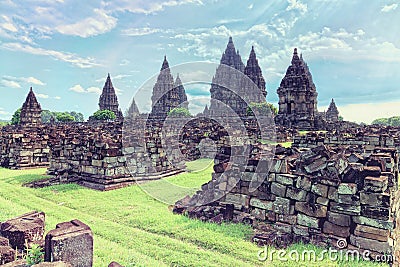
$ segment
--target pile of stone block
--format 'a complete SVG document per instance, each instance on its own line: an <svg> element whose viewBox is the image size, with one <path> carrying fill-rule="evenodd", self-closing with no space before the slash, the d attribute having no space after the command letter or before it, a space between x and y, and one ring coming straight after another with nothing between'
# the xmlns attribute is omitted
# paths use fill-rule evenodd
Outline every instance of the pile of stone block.
<svg viewBox="0 0 400 267"><path fill-rule="evenodd" d="M185 213L194 218L216 222L227 220L249 223L259 230L254 241L273 242L278 233L285 238L285 242L294 242L298 241L309 242L324 246L336 246L337 240L345 240L348 249L369 250L372 254L392 254L396 246L395 235L396 226L395 219L399 208L394 206L398 183L398 157L396 149L386 148L375 149L374 153L355 156L343 149L321 146L299 153L294 149L280 149L273 158L253 157L262 154L268 149L258 146L252 148L252 152L247 166L237 166L231 162L222 163L217 159L212 181L206 184L192 198L188 197L176 203L174 211L178 213ZM259 169L253 167L259 164L267 167ZM225 169L219 166L225 164ZM228 150L239 149L232 147ZM254 187L258 182L258 188Z"/></svg>
<svg viewBox="0 0 400 267"><path fill-rule="evenodd" d="M28 267L25 258L26 251L35 243L45 252L44 259L46 261L32 266L39 267L74 267L76 266L89 267L93 266L93 236L90 228L79 220L75 220L58 224L55 229L48 232L44 239L45 213L34 211L9 220L0 224L0 265L11 267Z"/></svg>

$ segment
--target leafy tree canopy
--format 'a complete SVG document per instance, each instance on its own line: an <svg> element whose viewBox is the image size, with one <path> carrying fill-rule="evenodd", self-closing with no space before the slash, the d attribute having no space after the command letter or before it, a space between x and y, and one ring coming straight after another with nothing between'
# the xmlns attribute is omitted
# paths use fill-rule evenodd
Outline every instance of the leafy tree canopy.
<svg viewBox="0 0 400 267"><path fill-rule="evenodd" d="M183 107L176 107L178 108L174 108L168 112L168 116L177 117L190 117L192 116L189 111L189 110Z"/></svg>
<svg viewBox="0 0 400 267"><path fill-rule="evenodd" d="M249 105L246 112L248 116L250 116L254 115L253 111L257 111L259 115L267 115L273 113L271 114L275 115L278 113L278 109L271 103L265 102L259 103L253 102L249 104Z"/></svg>
<svg viewBox="0 0 400 267"><path fill-rule="evenodd" d="M13 115L11 120L11 124L14 125L15 125L19 124L20 120L21 108L20 108L16 110Z"/></svg>
<svg viewBox="0 0 400 267"><path fill-rule="evenodd" d="M376 119L371 123L374 125L394 126L400 126L400 116L392 116L394 117L386 118L382 118Z"/></svg>
<svg viewBox="0 0 400 267"><path fill-rule="evenodd" d="M110 110L98 110L93 114L92 118L96 120L115 120L116 118L116 116L114 112Z"/></svg>

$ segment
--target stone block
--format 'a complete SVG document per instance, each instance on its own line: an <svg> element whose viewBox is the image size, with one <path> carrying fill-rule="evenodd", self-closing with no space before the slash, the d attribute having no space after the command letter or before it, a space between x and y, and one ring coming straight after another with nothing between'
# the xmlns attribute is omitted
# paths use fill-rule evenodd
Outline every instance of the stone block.
<svg viewBox="0 0 400 267"><path fill-rule="evenodd" d="M78 220L71 220L73 221L61 223L56 225L56 229L49 231L45 239L45 261L64 261L69 263L73 266L90 267L93 265L93 237L91 229L85 224Z"/></svg>
<svg viewBox="0 0 400 267"><path fill-rule="evenodd" d="M280 197L276 197L275 201L274 202L274 212L278 214L287 214L285 215L291 214L293 213L293 209L291 205L290 204L290 200L285 198Z"/></svg>
<svg viewBox="0 0 400 267"><path fill-rule="evenodd" d="M330 211L327 212L327 217L328 221L337 225L342 226L346 226L344 227L350 226L351 222L351 217L348 215L343 214Z"/></svg>
<svg viewBox="0 0 400 267"><path fill-rule="evenodd" d="M330 210L334 212L339 213L350 215L360 215L361 211L361 206L353 206L348 204L344 204L335 202L330 202Z"/></svg>
<svg viewBox="0 0 400 267"><path fill-rule="evenodd" d="M322 218L326 217L327 213L327 206L325 206L318 204L310 204L307 202L296 202L295 205L295 210L303 213L309 216L320 218Z"/></svg>
<svg viewBox="0 0 400 267"><path fill-rule="evenodd" d="M366 217L379 219L384 220L388 220L389 218L390 213L389 208L381 207L363 206L361 208L361 215Z"/></svg>
<svg viewBox="0 0 400 267"><path fill-rule="evenodd" d="M228 193L230 194L226 194L225 201L225 202L229 203L234 204L236 208L240 209L243 206L248 207L249 203L249 196L242 194L236 194Z"/></svg>
<svg viewBox="0 0 400 267"><path fill-rule="evenodd" d="M359 206L360 204L360 197L357 195L346 195L338 194L338 198L337 202L339 203L352 205L355 206Z"/></svg>
<svg viewBox="0 0 400 267"><path fill-rule="evenodd" d="M308 227L299 225L294 225L292 228L294 234L301 236L308 236L309 234Z"/></svg>
<svg viewBox="0 0 400 267"><path fill-rule="evenodd" d="M338 194L347 195L345 194L349 195L356 194L357 190L357 185L353 183L340 183L338 187Z"/></svg>
<svg viewBox="0 0 400 267"><path fill-rule="evenodd" d="M357 225L354 231L354 233L356 236L360 236L366 238L372 239L384 242L387 242L389 237L389 230L372 227L363 225Z"/></svg>
<svg viewBox="0 0 400 267"><path fill-rule="evenodd" d="M286 197L287 197L294 200L301 201L306 201L307 193L307 191L297 188L293 186L288 186L286 192Z"/></svg>
<svg viewBox="0 0 400 267"><path fill-rule="evenodd" d="M370 218L363 216L353 216L352 219L356 224L360 224L374 227L382 229L389 229L389 230L394 228L394 224L393 221L389 220L382 220Z"/></svg>
<svg viewBox="0 0 400 267"><path fill-rule="evenodd" d="M61 261L57 261L55 262L44 262L37 264L31 266L33 267L74 267L69 263Z"/></svg>
<svg viewBox="0 0 400 267"><path fill-rule="evenodd" d="M332 234L337 236L347 238L349 235L350 237L350 227L346 226L340 226L335 224L328 221L325 221L323 227L323 232L327 234Z"/></svg>
<svg viewBox="0 0 400 267"><path fill-rule="evenodd" d="M368 206L386 207L386 208L390 207L390 194L386 193L374 193L362 191L360 193L360 200L361 204L370 205Z"/></svg>
<svg viewBox="0 0 400 267"><path fill-rule="evenodd" d="M12 219L5 222L0 225L0 234L4 237L8 239L11 247L13 248L24 249L26 243L30 244L30 243L39 241L39 242L43 240L44 231L45 225L45 214L42 212L33 211L33 212L28 213Z"/></svg>
<svg viewBox="0 0 400 267"><path fill-rule="evenodd" d="M311 192L315 193L315 194L323 197L327 197L328 193L328 187L327 185L319 184L313 184L311 188Z"/></svg>
<svg viewBox="0 0 400 267"><path fill-rule="evenodd" d="M385 254L391 254L392 250L392 249L388 242L383 242L358 236L352 235L350 235L350 243L355 246L362 249L374 251L379 252Z"/></svg>
<svg viewBox="0 0 400 267"><path fill-rule="evenodd" d="M310 191L311 187L311 180L308 178L303 176L299 176L297 179L296 183L296 187L302 189L306 191Z"/></svg>
<svg viewBox="0 0 400 267"><path fill-rule="evenodd" d="M276 178L275 176L276 182L277 182L284 185L293 185L295 180L297 180L298 176L289 174L276 174Z"/></svg>
<svg viewBox="0 0 400 267"><path fill-rule="evenodd" d="M9 246L9 240L7 238L0 236L0 246Z"/></svg>
<svg viewBox="0 0 400 267"><path fill-rule="evenodd" d="M1 265L14 261L16 253L16 251L12 248L9 246L0 246L0 265Z"/></svg>
<svg viewBox="0 0 400 267"><path fill-rule="evenodd" d="M373 177L369 176L364 178L364 190L368 192L383 192L387 189L388 185L388 176Z"/></svg>
<svg viewBox="0 0 400 267"><path fill-rule="evenodd" d="M328 199L329 199L337 202L338 198L338 191L336 187L334 187L330 186L328 190L328 197L327 195Z"/></svg>
<svg viewBox="0 0 400 267"><path fill-rule="evenodd" d="M329 204L329 199L324 197L319 196L318 198L317 196L316 203L326 206L330 205Z"/></svg>
<svg viewBox="0 0 400 267"><path fill-rule="evenodd" d="M276 182L272 182L271 185L271 193L275 194L276 195L281 197L285 197L286 193L286 186Z"/></svg>
<svg viewBox="0 0 400 267"><path fill-rule="evenodd" d="M313 228L319 228L319 219L317 218L311 217L301 213L298 213L297 216L297 223L300 225Z"/></svg>
<svg viewBox="0 0 400 267"><path fill-rule="evenodd" d="M266 201L258 199L253 197L253 198L250 199L250 206L251 206L266 210L273 210L273 202L271 201Z"/></svg>

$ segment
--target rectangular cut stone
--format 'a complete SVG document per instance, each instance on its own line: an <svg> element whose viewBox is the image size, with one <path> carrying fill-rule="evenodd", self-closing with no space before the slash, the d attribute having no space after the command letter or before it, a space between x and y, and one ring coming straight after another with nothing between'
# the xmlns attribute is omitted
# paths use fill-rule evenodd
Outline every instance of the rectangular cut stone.
<svg viewBox="0 0 400 267"><path fill-rule="evenodd" d="M274 228L280 232L288 233L292 233L292 225L280 222L276 222L274 225Z"/></svg>
<svg viewBox="0 0 400 267"><path fill-rule="evenodd" d="M347 204L355 206L359 206L360 204L360 197L356 195L346 195L338 194L338 203Z"/></svg>
<svg viewBox="0 0 400 267"><path fill-rule="evenodd" d="M356 224L360 224L374 227L382 229L393 229L394 227L393 221L389 220L382 220L370 218L363 216L353 216L352 219Z"/></svg>
<svg viewBox="0 0 400 267"><path fill-rule="evenodd" d="M386 193L374 193L362 191L360 193L360 200L361 204L365 204L371 206L384 207L388 208L390 205L390 194Z"/></svg>
<svg viewBox="0 0 400 267"><path fill-rule="evenodd" d="M388 183L388 176L373 177L369 176L364 178L364 190L371 192L383 192L387 189Z"/></svg>
<svg viewBox="0 0 400 267"><path fill-rule="evenodd" d="M357 185L353 183L340 183L338 187L338 192L339 194L348 195L356 194L357 190Z"/></svg>
<svg viewBox="0 0 400 267"><path fill-rule="evenodd" d="M292 228L292 229L294 233L294 234L302 236L307 236L308 238L309 233L308 229L309 229L308 227L299 225L294 225Z"/></svg>
<svg viewBox="0 0 400 267"><path fill-rule="evenodd" d="M69 263L73 266L88 267L93 267L93 235L91 229L85 224L78 220L73 220L73 221L61 223L56 225L56 229L49 231L46 236L45 249L45 261L64 261Z"/></svg>
<svg viewBox="0 0 400 267"><path fill-rule="evenodd" d="M388 242L383 242L358 236L352 235L350 235L350 243L355 246L362 249L374 251L385 254L390 254L392 253L392 249Z"/></svg>
<svg viewBox="0 0 400 267"><path fill-rule="evenodd" d="M309 216L315 217L322 218L326 217L327 213L327 206L320 205L318 204L314 204L312 205L307 202L296 202L295 205L295 210L303 213Z"/></svg>
<svg viewBox="0 0 400 267"><path fill-rule="evenodd" d="M338 198L338 191L336 187L334 187L330 186L328 190L328 199L333 200L337 202Z"/></svg>
<svg viewBox="0 0 400 267"><path fill-rule="evenodd" d="M275 194L276 195L281 197L285 197L286 193L286 186L276 182L272 182L271 185L271 193Z"/></svg>
<svg viewBox="0 0 400 267"><path fill-rule="evenodd" d="M328 221L337 225L342 226L346 226L344 227L350 226L351 222L351 217L348 215L343 214L330 211L327 212L327 217Z"/></svg>
<svg viewBox="0 0 400 267"><path fill-rule="evenodd" d="M330 202L330 210L334 212L339 213L350 215L360 215L361 211L361 206L353 206L351 205L338 203L334 202Z"/></svg>
<svg viewBox="0 0 400 267"><path fill-rule="evenodd" d="M237 206L248 206L249 202L249 196L240 194L232 194L230 193L226 195L225 201L228 203L234 204Z"/></svg>
<svg viewBox="0 0 400 267"><path fill-rule="evenodd" d="M329 204L329 199L324 197L317 197L316 202L316 203L326 206L330 205Z"/></svg>
<svg viewBox="0 0 400 267"><path fill-rule="evenodd" d="M276 178L275 176L276 181L280 183L280 184L287 185L293 185L296 180L298 176L289 174L276 174Z"/></svg>
<svg viewBox="0 0 400 267"><path fill-rule="evenodd" d="M286 197L299 201L305 201L306 199L307 193L306 191L292 186L288 186L286 192Z"/></svg>
<svg viewBox="0 0 400 267"><path fill-rule="evenodd" d="M328 187L327 185L319 184L313 184L311 188L311 192L312 192L318 195L323 197L327 197L328 193Z"/></svg>
<svg viewBox="0 0 400 267"><path fill-rule="evenodd" d="M266 210L273 210L273 202L271 201L264 201L253 197L253 198L250 199L250 206L251 206Z"/></svg>
<svg viewBox="0 0 400 267"><path fill-rule="evenodd" d="M34 211L20 216L12 219L0 224L0 234L4 237L8 239L11 247L13 248L24 249L25 245L31 243L35 241L39 241L43 240L44 231L45 225L45 214L42 212L38 212Z"/></svg>
<svg viewBox="0 0 400 267"><path fill-rule="evenodd" d="M251 211L251 215L252 215L257 219L262 220L264 221L266 217L266 211L263 209L255 208Z"/></svg>
<svg viewBox="0 0 400 267"><path fill-rule="evenodd" d="M274 212L278 214L291 214L291 209L290 200L285 198L280 197L276 197L276 198L274 202Z"/></svg>
<svg viewBox="0 0 400 267"><path fill-rule="evenodd" d="M389 234L389 230L382 229L368 226L362 225L357 225L354 231L354 233L356 236L360 236L366 238L372 239L384 242L387 242L388 240Z"/></svg>
<svg viewBox="0 0 400 267"><path fill-rule="evenodd" d="M384 220L388 220L389 218L390 213L389 208L381 207L363 206L361 208L361 215L366 217L379 219Z"/></svg>
<svg viewBox="0 0 400 267"><path fill-rule="evenodd" d="M337 225L332 223L328 221L325 221L323 227L323 232L328 234L332 234L338 236L346 238L349 236L350 236L350 227L342 226Z"/></svg>
<svg viewBox="0 0 400 267"><path fill-rule="evenodd" d="M296 183L296 187L299 188L304 189L302 190L309 191L311 188L311 180L308 178L303 176L299 176L297 179Z"/></svg>
<svg viewBox="0 0 400 267"><path fill-rule="evenodd" d="M317 218L311 217L301 213L298 213L297 216L297 223L300 225L313 228L319 228L319 219Z"/></svg>

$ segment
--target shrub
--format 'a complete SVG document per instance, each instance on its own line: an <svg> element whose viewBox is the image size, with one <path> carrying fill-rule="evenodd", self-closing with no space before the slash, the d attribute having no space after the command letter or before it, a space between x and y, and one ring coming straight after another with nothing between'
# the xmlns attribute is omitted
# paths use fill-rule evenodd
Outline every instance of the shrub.
<svg viewBox="0 0 400 267"><path fill-rule="evenodd" d="M251 102L247 108L246 112L248 116L253 116L254 114L253 110L254 111L257 111L258 114L263 115L267 115L273 113L271 114L276 115L278 112L277 108L272 104L267 102L255 103L257 102Z"/></svg>
<svg viewBox="0 0 400 267"><path fill-rule="evenodd" d="M71 115L65 112L61 113L58 113L56 116L57 121L62 122L66 122L75 121L75 118Z"/></svg>
<svg viewBox="0 0 400 267"><path fill-rule="evenodd" d="M34 244L29 248L27 249L26 260L27 264L30 266L43 262L44 258L44 253L39 245L35 244Z"/></svg>
<svg viewBox="0 0 400 267"><path fill-rule="evenodd" d="M187 108L181 107L176 107L178 108L174 108L168 112L168 116L177 117L190 117L192 116Z"/></svg>
<svg viewBox="0 0 400 267"><path fill-rule="evenodd" d="M19 124L20 120L21 108L20 108L16 110L13 115L11 120L11 124L14 125L15 125Z"/></svg>
<svg viewBox="0 0 400 267"><path fill-rule="evenodd" d="M96 120L115 120L116 118L116 116L114 112L109 110L98 110L93 114L92 118Z"/></svg>

